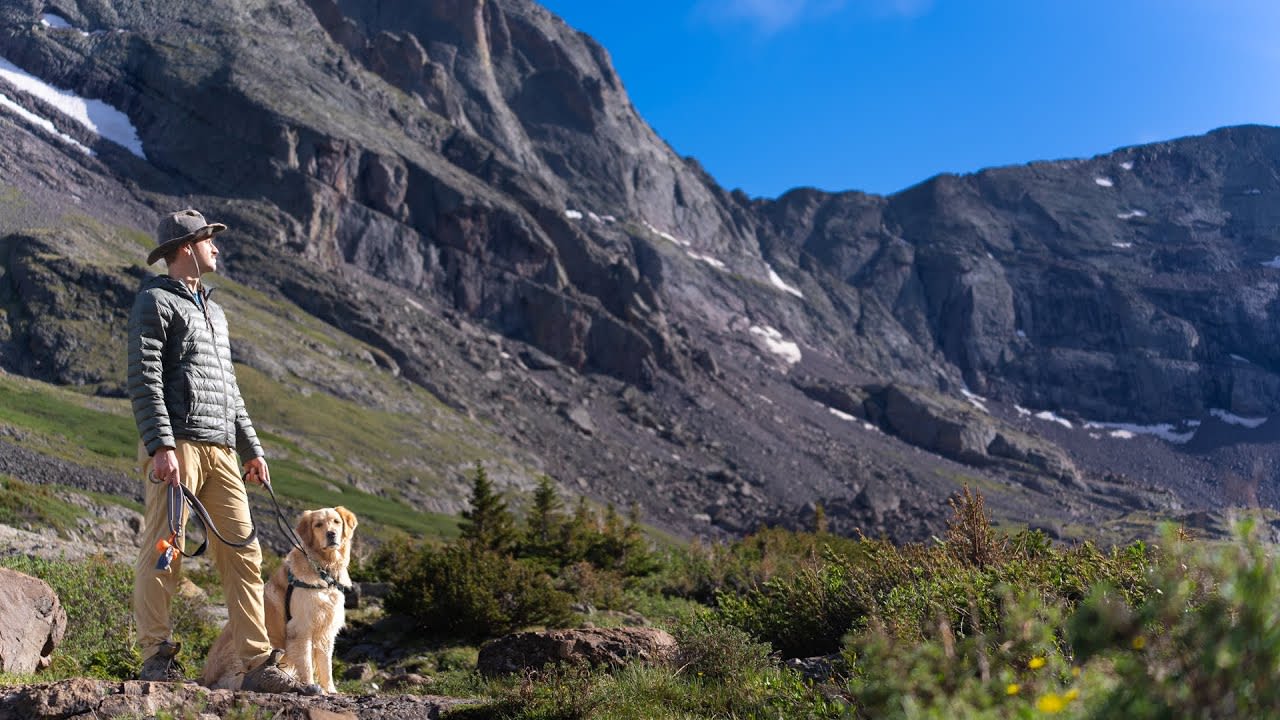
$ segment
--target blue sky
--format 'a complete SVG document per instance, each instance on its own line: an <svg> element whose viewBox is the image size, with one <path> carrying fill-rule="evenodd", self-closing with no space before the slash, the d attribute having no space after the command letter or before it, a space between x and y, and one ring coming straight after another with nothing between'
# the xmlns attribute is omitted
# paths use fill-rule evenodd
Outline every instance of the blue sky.
<svg viewBox="0 0 1280 720"><path fill-rule="evenodd" d="M891 194L941 172L972 172L984 167L1101 154L1119 147L1202 133L1220 126L1253 123L1280 125L1280 0L665 0L544 0L543 5L605 45L638 111L679 154L695 156L724 187L771 198L797 186Z"/></svg>

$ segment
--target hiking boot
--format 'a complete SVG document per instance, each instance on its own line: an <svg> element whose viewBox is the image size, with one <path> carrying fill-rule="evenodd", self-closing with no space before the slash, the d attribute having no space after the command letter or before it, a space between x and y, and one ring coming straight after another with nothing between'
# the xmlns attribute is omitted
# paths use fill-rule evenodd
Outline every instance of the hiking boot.
<svg viewBox="0 0 1280 720"><path fill-rule="evenodd" d="M181 665L176 658L181 646L178 642L166 641L161 643L157 651L144 662L138 676L141 681L168 682L181 683L186 679Z"/></svg>
<svg viewBox="0 0 1280 720"><path fill-rule="evenodd" d="M280 668L278 664L284 652L278 649L273 649L267 659L261 664L246 673L242 681L241 690L268 693L292 693L306 695L318 695L321 689L318 685L304 685L292 676Z"/></svg>

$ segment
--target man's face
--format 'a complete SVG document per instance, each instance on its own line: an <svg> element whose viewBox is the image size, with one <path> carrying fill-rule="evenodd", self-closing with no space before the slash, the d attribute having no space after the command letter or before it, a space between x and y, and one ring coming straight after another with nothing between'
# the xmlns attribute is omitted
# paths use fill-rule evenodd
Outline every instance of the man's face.
<svg viewBox="0 0 1280 720"><path fill-rule="evenodd" d="M192 251L197 264L198 269L202 272L215 272L217 269L217 257L219 250L211 237L196 242L192 244Z"/></svg>

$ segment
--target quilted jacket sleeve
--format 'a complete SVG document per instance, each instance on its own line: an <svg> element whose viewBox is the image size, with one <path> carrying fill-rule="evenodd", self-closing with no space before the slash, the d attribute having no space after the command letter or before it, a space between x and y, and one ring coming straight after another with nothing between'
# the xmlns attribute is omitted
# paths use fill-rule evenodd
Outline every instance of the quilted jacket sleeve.
<svg viewBox="0 0 1280 720"><path fill-rule="evenodd" d="M246 462L251 459L265 456L246 410L237 382L233 377L231 386L234 402L237 451L242 462Z"/></svg>
<svg viewBox="0 0 1280 720"><path fill-rule="evenodd" d="M139 434L149 455L164 447L176 447L172 426L164 399L162 359L167 336L170 313L156 298L153 293L141 292L135 300L130 317L128 339L128 390Z"/></svg>

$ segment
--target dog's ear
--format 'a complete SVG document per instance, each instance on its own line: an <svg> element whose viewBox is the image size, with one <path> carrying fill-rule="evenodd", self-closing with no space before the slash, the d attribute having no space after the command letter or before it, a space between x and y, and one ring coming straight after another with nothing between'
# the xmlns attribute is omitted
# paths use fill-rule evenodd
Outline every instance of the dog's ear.
<svg viewBox="0 0 1280 720"><path fill-rule="evenodd" d="M296 534L302 539L304 545L309 545L310 541L308 535L310 517L314 511L308 510L303 512L298 521L295 530Z"/></svg>
<svg viewBox="0 0 1280 720"><path fill-rule="evenodd" d="M358 524L356 516L349 510L342 506L336 506L335 510L341 518L347 530L349 536L356 528Z"/></svg>

